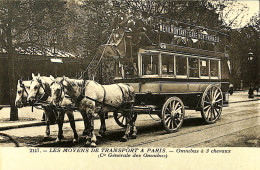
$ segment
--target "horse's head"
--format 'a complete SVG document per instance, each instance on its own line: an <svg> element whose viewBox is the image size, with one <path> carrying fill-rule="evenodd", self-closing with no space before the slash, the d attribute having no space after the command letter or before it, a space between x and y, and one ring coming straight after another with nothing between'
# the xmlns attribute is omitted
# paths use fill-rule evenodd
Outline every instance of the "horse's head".
<svg viewBox="0 0 260 170"><path fill-rule="evenodd" d="M43 97L43 96L45 93L44 86L45 82L44 79L41 78L39 74L37 75L39 76L35 76L32 72L32 79L28 93L28 95L27 100L30 101L34 101L39 98Z"/></svg>
<svg viewBox="0 0 260 170"><path fill-rule="evenodd" d="M30 81L22 81L21 79L19 80L18 81L17 88L17 92L15 101L15 105L20 108L20 107L24 107L22 106L26 105L27 101L26 99L27 99L29 87Z"/></svg>
<svg viewBox="0 0 260 170"><path fill-rule="evenodd" d="M52 105L56 105L60 102L62 101L65 96L65 89L63 84L64 80L64 78L58 78L54 81L53 81L50 87L51 91L50 102Z"/></svg>
<svg viewBox="0 0 260 170"><path fill-rule="evenodd" d="M83 80L80 80L70 79L66 77L64 77L64 79L62 83L62 84L64 88L65 93L73 99L75 100L80 94L82 92L80 91L82 84Z"/></svg>

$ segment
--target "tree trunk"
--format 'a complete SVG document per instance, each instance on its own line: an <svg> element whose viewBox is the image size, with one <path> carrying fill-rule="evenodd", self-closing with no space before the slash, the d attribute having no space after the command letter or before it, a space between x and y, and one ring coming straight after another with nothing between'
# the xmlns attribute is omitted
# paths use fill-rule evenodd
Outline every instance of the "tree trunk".
<svg viewBox="0 0 260 170"><path fill-rule="evenodd" d="M13 47L12 40L13 39L11 29L12 31L12 21L13 15L12 6L12 2L8 1L8 20L6 30L6 40L7 44L8 62L8 70L9 86L10 112L10 121L17 121L18 119L18 110L16 106L15 106L16 88L16 80L15 69L16 55L14 55L14 51Z"/></svg>

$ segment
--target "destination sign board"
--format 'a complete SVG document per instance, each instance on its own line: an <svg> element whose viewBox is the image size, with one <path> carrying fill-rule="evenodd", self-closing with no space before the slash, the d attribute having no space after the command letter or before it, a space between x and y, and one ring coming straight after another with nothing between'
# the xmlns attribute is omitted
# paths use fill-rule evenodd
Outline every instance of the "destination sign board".
<svg viewBox="0 0 260 170"><path fill-rule="evenodd" d="M217 43L219 42L219 37L214 35L211 35L199 32L195 30L188 30L181 28L175 27L172 25L158 24L157 27L157 29L161 32L169 33L174 35L175 36L187 37L188 38L202 40Z"/></svg>

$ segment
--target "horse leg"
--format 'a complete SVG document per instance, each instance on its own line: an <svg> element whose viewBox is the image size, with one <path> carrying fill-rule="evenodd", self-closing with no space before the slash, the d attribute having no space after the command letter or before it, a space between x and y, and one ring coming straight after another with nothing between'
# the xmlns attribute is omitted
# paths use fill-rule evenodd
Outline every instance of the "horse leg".
<svg viewBox="0 0 260 170"><path fill-rule="evenodd" d="M130 120L131 128L131 133L130 131L132 139L136 139L137 137L137 129L135 125L135 120L134 122L133 117L131 114L131 122Z"/></svg>
<svg viewBox="0 0 260 170"><path fill-rule="evenodd" d="M50 124L49 113L47 109L45 108L44 107L44 111L46 115L46 126L45 135L43 139L45 141L49 139L50 137Z"/></svg>
<svg viewBox="0 0 260 170"><path fill-rule="evenodd" d="M67 111L66 113L70 122L70 125L74 133L74 136L73 143L76 143L78 140L78 135L76 129L75 123L74 116L72 111Z"/></svg>
<svg viewBox="0 0 260 170"><path fill-rule="evenodd" d="M62 142L60 141L64 138L63 133L63 129L62 131L63 126L64 116L65 115L64 111L59 111L58 114L58 128L59 128L58 132L58 136L56 140L56 142Z"/></svg>
<svg viewBox="0 0 260 170"><path fill-rule="evenodd" d="M50 123L48 119L46 122L46 126L45 135L43 139L45 141L49 139L50 139Z"/></svg>
<svg viewBox="0 0 260 170"><path fill-rule="evenodd" d="M88 122L86 114L86 111L80 111L81 114L84 122L84 130L82 136L87 136L88 134Z"/></svg>
<svg viewBox="0 0 260 170"><path fill-rule="evenodd" d="M88 124L89 136L91 138L87 138L86 146L87 144L88 146L90 141L90 146L92 147L96 147L96 141L97 141L96 137L94 133L94 110L90 109L92 110L87 111L88 115L87 113Z"/></svg>
<svg viewBox="0 0 260 170"><path fill-rule="evenodd" d="M104 138L106 129L105 118L105 114L107 113L101 113L99 115L101 124L100 127L99 134L102 138L103 136Z"/></svg>
<svg viewBox="0 0 260 170"><path fill-rule="evenodd" d="M131 132L130 122L130 118L128 113L127 112L125 118L126 116L126 130L124 135L121 139L120 141L122 142L126 142L128 140L130 132Z"/></svg>

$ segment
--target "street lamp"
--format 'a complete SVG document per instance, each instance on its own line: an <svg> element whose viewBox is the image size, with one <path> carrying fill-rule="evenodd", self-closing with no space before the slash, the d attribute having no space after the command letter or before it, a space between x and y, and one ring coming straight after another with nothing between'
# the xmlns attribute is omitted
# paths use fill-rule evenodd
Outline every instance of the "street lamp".
<svg viewBox="0 0 260 170"><path fill-rule="evenodd" d="M250 52L248 54L248 60L251 61L253 60L253 54L254 53Z"/></svg>
<svg viewBox="0 0 260 170"><path fill-rule="evenodd" d="M252 81L252 75L253 77L252 73L253 67L252 69L253 65L254 55L251 51L251 48L250 51L248 54L248 73L249 83L250 89L253 84L252 85L253 81L252 83L253 79Z"/></svg>

